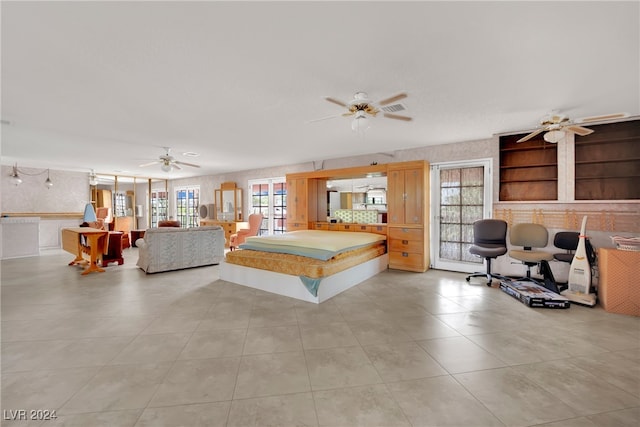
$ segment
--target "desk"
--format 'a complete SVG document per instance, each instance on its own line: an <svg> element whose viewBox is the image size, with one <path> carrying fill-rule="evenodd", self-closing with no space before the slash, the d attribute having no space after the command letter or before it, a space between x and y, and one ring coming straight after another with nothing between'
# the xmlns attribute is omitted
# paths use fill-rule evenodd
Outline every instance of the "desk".
<svg viewBox="0 0 640 427"><path fill-rule="evenodd" d="M76 255L75 259L68 264L71 265L86 263L83 257L83 252L88 252L90 256L90 261L88 266L81 274L86 275L92 272L104 272L105 270L97 266L98 257L108 253L108 231L85 227L75 227L73 228L65 228L61 230L62 236L62 248L66 251Z"/></svg>

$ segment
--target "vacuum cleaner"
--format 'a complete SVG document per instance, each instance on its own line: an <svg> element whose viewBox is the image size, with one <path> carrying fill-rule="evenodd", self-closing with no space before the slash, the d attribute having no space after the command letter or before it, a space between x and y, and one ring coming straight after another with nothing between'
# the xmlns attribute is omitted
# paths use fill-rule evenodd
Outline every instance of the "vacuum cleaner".
<svg viewBox="0 0 640 427"><path fill-rule="evenodd" d="M583 219L577 248L570 266L568 281L568 288L560 292L564 297L577 304L593 307L596 303L597 299L595 293L591 293L591 266L589 257L586 247L586 230L587 216L584 216Z"/></svg>

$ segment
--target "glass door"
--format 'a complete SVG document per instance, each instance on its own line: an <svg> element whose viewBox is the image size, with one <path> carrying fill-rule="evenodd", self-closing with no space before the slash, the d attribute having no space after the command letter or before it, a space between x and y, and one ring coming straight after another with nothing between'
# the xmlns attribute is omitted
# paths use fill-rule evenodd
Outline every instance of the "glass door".
<svg viewBox="0 0 640 427"><path fill-rule="evenodd" d="M283 176L278 178L252 180L248 182L248 195L249 199L248 214L255 213L262 213L264 218L258 235L266 235L281 234L286 231L286 213L287 201L286 180Z"/></svg>
<svg viewBox="0 0 640 427"><path fill-rule="evenodd" d="M176 203L176 220L180 221L181 227L184 228L199 227L199 217L198 213L199 203L199 186L191 186L189 187L180 187L175 189Z"/></svg>
<svg viewBox="0 0 640 427"><path fill-rule="evenodd" d="M435 164L431 166L432 222L431 228L432 237L431 250L432 258L431 262L434 268L453 271L468 272L478 271L482 267L483 259L468 253L473 240L473 222L479 219L491 217L492 196L491 185L491 159L477 161Z"/></svg>

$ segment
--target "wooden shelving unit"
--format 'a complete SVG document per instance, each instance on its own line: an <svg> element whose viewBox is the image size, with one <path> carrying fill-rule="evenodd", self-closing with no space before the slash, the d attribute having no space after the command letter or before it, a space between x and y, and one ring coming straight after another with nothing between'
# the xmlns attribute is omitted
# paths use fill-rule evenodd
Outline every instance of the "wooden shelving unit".
<svg viewBox="0 0 640 427"><path fill-rule="evenodd" d="M595 133L575 139L575 200L623 200L640 199L640 185L638 185L640 174L640 120L631 121L591 126Z"/></svg>
<svg viewBox="0 0 640 427"><path fill-rule="evenodd" d="M521 143L515 142L524 135L511 135L500 137L500 201L530 201L557 200L558 195L557 184L558 179L557 146L544 141L541 135L531 140Z"/></svg>

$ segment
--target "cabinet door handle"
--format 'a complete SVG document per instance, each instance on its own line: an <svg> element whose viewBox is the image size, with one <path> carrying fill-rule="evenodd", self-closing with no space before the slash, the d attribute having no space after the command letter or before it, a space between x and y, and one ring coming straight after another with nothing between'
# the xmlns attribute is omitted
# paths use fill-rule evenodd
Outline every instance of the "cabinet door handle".
<svg viewBox="0 0 640 427"><path fill-rule="evenodd" d="M407 257L410 255L406 252L402 252L402 257Z"/></svg>
<svg viewBox="0 0 640 427"><path fill-rule="evenodd" d="M408 240L402 240L402 244L407 245L408 244Z"/></svg>

